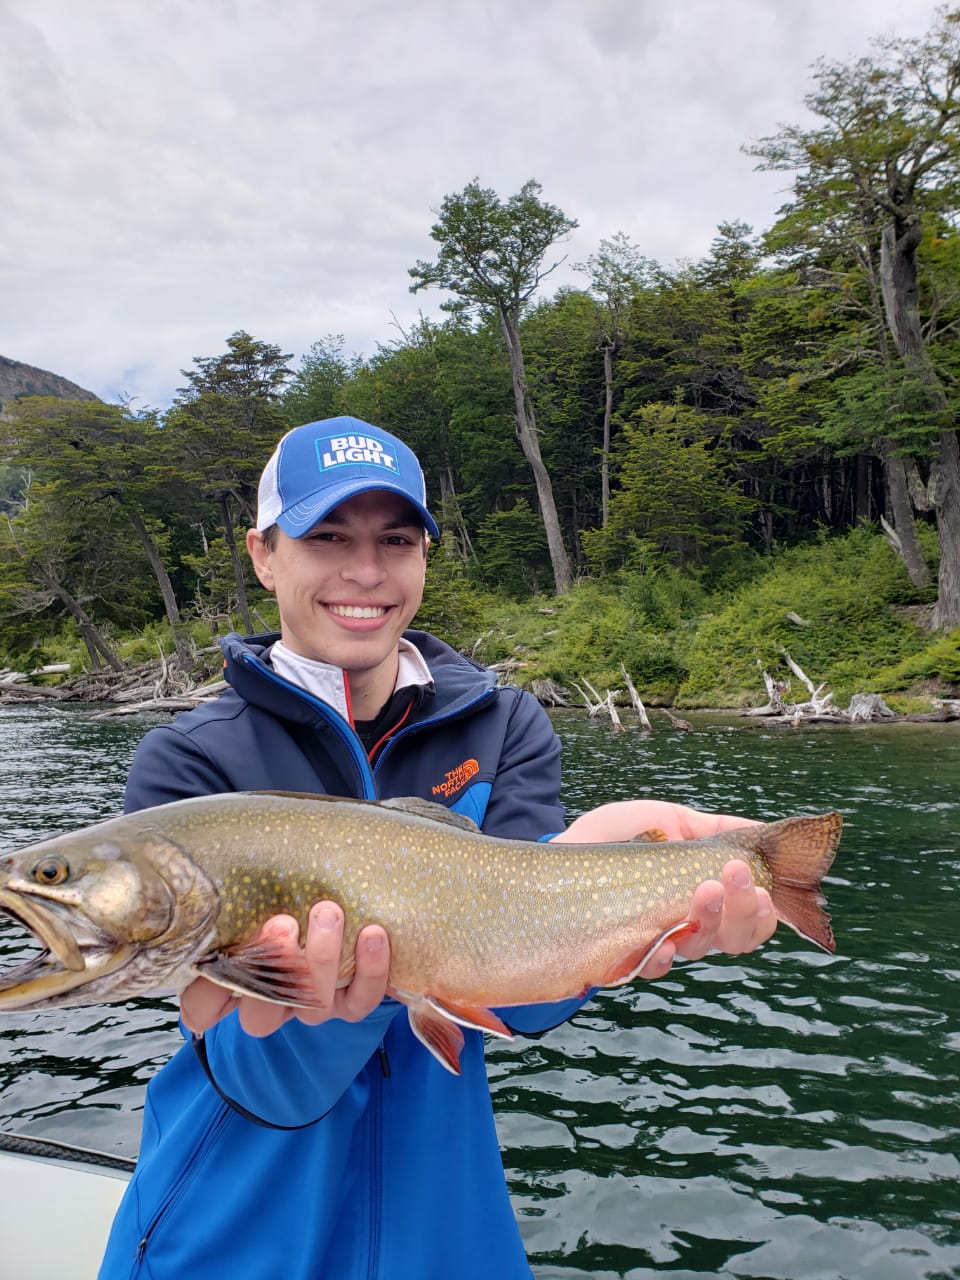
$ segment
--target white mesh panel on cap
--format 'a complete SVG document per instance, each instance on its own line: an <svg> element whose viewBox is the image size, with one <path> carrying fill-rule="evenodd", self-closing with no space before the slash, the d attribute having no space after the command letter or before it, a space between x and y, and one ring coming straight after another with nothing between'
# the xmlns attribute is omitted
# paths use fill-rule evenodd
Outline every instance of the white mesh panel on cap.
<svg viewBox="0 0 960 1280"><path fill-rule="evenodd" d="M278 461L282 440L271 456L262 473L258 490L257 530L261 532L276 523L282 510L282 502L278 488L277 479Z"/></svg>

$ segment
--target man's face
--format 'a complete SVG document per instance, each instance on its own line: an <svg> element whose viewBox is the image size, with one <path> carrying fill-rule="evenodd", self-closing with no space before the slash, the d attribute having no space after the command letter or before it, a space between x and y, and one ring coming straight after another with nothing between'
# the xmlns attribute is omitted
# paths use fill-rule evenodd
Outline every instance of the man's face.
<svg viewBox="0 0 960 1280"><path fill-rule="evenodd" d="M281 619L281 634L286 647L303 656L339 666L364 683L372 679L385 687L384 700L391 693L396 673L398 641L419 607L423 593L426 559L423 527L413 507L398 495L370 490L344 502L302 538L292 539L277 528L272 551L255 531L248 533L248 547L260 582L276 595Z"/></svg>

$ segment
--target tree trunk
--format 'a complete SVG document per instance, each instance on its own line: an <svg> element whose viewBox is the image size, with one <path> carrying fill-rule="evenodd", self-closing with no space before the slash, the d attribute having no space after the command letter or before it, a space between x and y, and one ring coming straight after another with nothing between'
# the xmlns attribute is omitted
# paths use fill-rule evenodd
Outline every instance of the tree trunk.
<svg viewBox="0 0 960 1280"><path fill-rule="evenodd" d="M238 606L246 634L253 634L253 626L245 587L243 566L237 545L235 530L229 507L229 495L224 493L220 495L220 506L225 538L229 549L237 593Z"/></svg>
<svg viewBox="0 0 960 1280"><path fill-rule="evenodd" d="M915 374L927 393L931 416L941 426L932 484L940 551L937 603L931 621L935 628L960 627L960 455L956 431L945 393L924 345L919 310L919 296L916 255L922 232L919 215L913 214L902 218L891 218L884 227L881 248L881 282L888 325L895 345L910 374Z"/></svg>
<svg viewBox="0 0 960 1280"><path fill-rule="evenodd" d="M190 652L181 630L181 619L173 588L159 551L138 511L128 508L124 508L143 547L160 589L166 615L171 627L177 657L183 669L188 670L191 664Z"/></svg>
<svg viewBox="0 0 960 1280"><path fill-rule="evenodd" d="M80 603L64 585L54 573L46 569L35 560L31 560L30 564L38 579L46 589L60 601L76 622L88 653L92 670L101 670L101 657L113 671L121 672L125 666Z"/></svg>
<svg viewBox="0 0 960 1280"><path fill-rule="evenodd" d="M610 450L611 424L614 388L613 379L613 344L608 341L603 344L603 357L605 396L601 458L601 527L606 528L608 522L610 502Z"/></svg>
<svg viewBox="0 0 960 1280"><path fill-rule="evenodd" d="M462 511L456 489L452 467L448 464L440 469L441 510L441 526L443 532L452 526L451 535L446 541L446 553L449 559L458 559L465 564L471 559L476 560L476 556L468 530L464 521Z"/></svg>
<svg viewBox="0 0 960 1280"><path fill-rule="evenodd" d="M938 585L938 599L930 624L936 629L951 629L960 626L960 441L955 430L941 432L935 500L937 515L941 556Z"/></svg>
<svg viewBox="0 0 960 1280"><path fill-rule="evenodd" d="M500 307L500 318L508 350L516 409L517 433L521 448L533 472L553 571L556 594L563 594L572 586L573 578L571 563L565 547L558 517L549 473L542 460L534 412L527 391L524 365L517 322L507 309Z"/></svg>
<svg viewBox="0 0 960 1280"><path fill-rule="evenodd" d="M898 540L897 549L903 560L912 584L917 587L926 587L930 581L930 572L919 545L912 503L910 498L903 456L896 453L887 441L883 451L892 524Z"/></svg>

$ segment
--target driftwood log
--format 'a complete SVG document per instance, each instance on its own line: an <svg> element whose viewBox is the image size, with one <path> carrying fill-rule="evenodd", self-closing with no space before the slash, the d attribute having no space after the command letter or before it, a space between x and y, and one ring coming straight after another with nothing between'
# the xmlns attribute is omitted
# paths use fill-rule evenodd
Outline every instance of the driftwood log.
<svg viewBox="0 0 960 1280"><path fill-rule="evenodd" d="M834 695L827 690L826 682L815 685L785 648L782 653L788 667L811 695L805 702L787 703L784 696L790 689L790 681L776 680L762 667L762 663L757 659L769 701L764 706L745 710L742 715L762 717L771 722L795 726L810 722L823 722L843 724L868 723L883 721L940 721L960 719L960 700L937 700L935 712L899 716L890 708L880 694L862 693L853 695L846 710L834 705Z"/></svg>

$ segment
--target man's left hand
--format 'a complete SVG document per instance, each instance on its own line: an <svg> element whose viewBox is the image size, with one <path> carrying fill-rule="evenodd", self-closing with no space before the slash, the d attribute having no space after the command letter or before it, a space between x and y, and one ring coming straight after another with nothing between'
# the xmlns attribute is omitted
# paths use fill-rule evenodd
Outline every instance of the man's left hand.
<svg viewBox="0 0 960 1280"><path fill-rule="evenodd" d="M702 882L694 892L687 918L699 922L699 931L676 944L666 940L645 963L641 976L650 979L661 978L671 970L676 954L688 959L700 959L711 949L735 955L752 951L770 939L778 923L768 891L754 886L749 866L743 860L733 859L724 866L721 879ZM655 800L621 801L596 808L576 819L567 830L554 838L555 842L589 843L635 839L650 830L660 830L671 840L698 839L735 827L751 826L751 821L740 817L703 812L681 805Z"/></svg>

